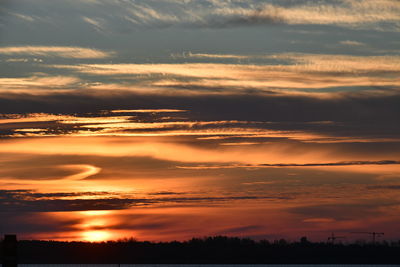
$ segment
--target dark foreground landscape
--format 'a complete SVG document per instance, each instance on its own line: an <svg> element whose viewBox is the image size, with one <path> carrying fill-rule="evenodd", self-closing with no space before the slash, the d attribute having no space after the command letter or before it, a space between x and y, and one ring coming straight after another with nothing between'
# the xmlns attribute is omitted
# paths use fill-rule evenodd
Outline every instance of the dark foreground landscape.
<svg viewBox="0 0 400 267"><path fill-rule="evenodd" d="M290 243L282 239L272 242L219 236L192 240L183 242L163 242L157 243L132 240L109 241L100 243L80 242L34 241L18 241L18 264L25 264L99 264L114 263L125 264L130 263L199 264L213 263L218 264L328 264L400 264L400 242L390 242L370 243L360 242L349 244L313 243L304 238L297 242Z"/></svg>

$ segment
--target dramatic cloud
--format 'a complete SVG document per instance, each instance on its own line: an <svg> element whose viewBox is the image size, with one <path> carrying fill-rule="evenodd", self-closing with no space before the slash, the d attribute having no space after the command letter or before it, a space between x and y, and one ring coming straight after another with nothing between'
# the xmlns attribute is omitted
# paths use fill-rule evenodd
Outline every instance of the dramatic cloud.
<svg viewBox="0 0 400 267"><path fill-rule="evenodd" d="M275 196L262 196L258 197L252 196L213 197L157 197L141 199L142 198L126 198L126 194L120 194L125 198L114 198L110 197L104 198L105 192L59 193L38 193L25 190L0 190L0 212L21 211L51 212L58 211L87 211L125 209L135 206L144 206L160 204L192 203L200 206L207 205L214 203L229 201L242 200L270 199L289 200L289 197ZM89 199L81 198L86 196L98 198ZM75 199L64 199L68 197L75 197Z"/></svg>
<svg viewBox="0 0 400 267"><path fill-rule="evenodd" d="M80 88L106 92L107 90L111 91L122 90L143 94L175 95L177 94L200 95L261 93L274 96L279 95L298 95L322 98L337 98L350 94L359 93L367 96L394 95L399 93L399 82L396 78L400 73L400 58L396 56L356 56L340 55L287 53L283 54L262 55L261 58L268 60L262 65L240 64L202 63L167 64L91 64L69 65L54 65L50 67L71 73L71 75L94 75L102 79L107 79L109 82L99 82L89 81L85 84L81 84ZM212 57L217 58L225 55L210 55L198 54L202 57ZM191 58L197 54L189 54ZM237 57L246 57L238 54Z"/></svg>
<svg viewBox="0 0 400 267"><path fill-rule="evenodd" d="M5 137L75 136L82 137L108 136L135 137L165 137L192 136L204 140L220 140L219 144L223 146L266 145L272 141L293 140L306 143L321 143L388 142L398 142L400 139L393 136L382 135L372 136L364 129L361 135L358 131L350 135L344 124L331 121L314 121L287 125L289 124L265 121L214 120L210 121L192 120L186 117L167 117L160 115L167 113L176 113L176 110L161 109L153 110L119 110L103 111L98 114L83 115L79 116L57 114L36 113L20 115L16 114L4 114L0 120L0 129L4 129L0 136ZM336 128L336 134L328 133L332 128ZM254 142L254 140L265 140L262 142ZM123 114L119 116L113 116L118 113ZM232 139L229 141L224 141L224 139ZM344 132L340 134L341 128Z"/></svg>
<svg viewBox="0 0 400 267"><path fill-rule="evenodd" d="M0 1L0 189L1 231L19 234L19 238L102 241L109 239L133 237L143 240L180 240L209 235L233 235L253 238L294 239L306 235L312 240L325 240L332 233L385 229L385 238L399 239L400 205L399 185L400 177L400 62L398 33L400 29L400 3L396 0L295 0L74 0L20 0Z"/></svg>

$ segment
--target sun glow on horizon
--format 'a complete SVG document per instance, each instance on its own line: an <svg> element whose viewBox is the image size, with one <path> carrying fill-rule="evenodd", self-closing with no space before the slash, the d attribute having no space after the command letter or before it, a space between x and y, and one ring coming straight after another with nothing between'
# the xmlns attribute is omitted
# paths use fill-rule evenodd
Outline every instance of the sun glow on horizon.
<svg viewBox="0 0 400 267"><path fill-rule="evenodd" d="M85 231L82 236L82 239L86 241L94 242L98 242L110 240L111 236L111 235L108 231L102 230L97 230L93 231Z"/></svg>
<svg viewBox="0 0 400 267"><path fill-rule="evenodd" d="M87 211L83 211L79 212L85 215L91 216L94 215L92 216L99 215L107 215L111 213L111 211L107 210L88 210Z"/></svg>

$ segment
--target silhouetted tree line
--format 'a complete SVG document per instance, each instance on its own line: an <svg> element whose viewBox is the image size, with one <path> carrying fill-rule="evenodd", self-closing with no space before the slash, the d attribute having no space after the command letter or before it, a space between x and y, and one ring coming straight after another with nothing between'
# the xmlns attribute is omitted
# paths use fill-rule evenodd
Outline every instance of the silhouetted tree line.
<svg viewBox="0 0 400 267"><path fill-rule="evenodd" d="M18 263L24 264L51 263L65 264L82 263L115 263L168 263L207 264L205 263L237 264L285 263L289 264L302 263L318 263L335 264L339 263L358 264L368 263L389 264L400 264L400 242L390 242L371 243L361 242L349 244L315 243L303 238L298 242L289 242L283 239L271 242L266 240L256 241L250 239L220 236L215 237L195 238L188 241L156 242L140 241L129 239L96 243L86 242L33 241L18 241Z"/></svg>

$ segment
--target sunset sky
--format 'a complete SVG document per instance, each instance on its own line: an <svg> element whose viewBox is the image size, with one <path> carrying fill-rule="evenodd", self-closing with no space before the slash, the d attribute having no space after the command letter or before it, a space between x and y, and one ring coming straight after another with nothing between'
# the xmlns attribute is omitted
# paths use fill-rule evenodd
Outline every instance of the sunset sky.
<svg viewBox="0 0 400 267"><path fill-rule="evenodd" d="M139 240L163 241L187 239L212 235L223 235L272 240L282 238L297 240L304 235L315 241L325 241L332 232L347 236L347 240L370 239L368 235L349 234L354 231L385 232L385 240L400 239L400 1L393 0L107 0L0 0L0 234L15 233L22 239L78 240L99 241L133 237Z"/></svg>

